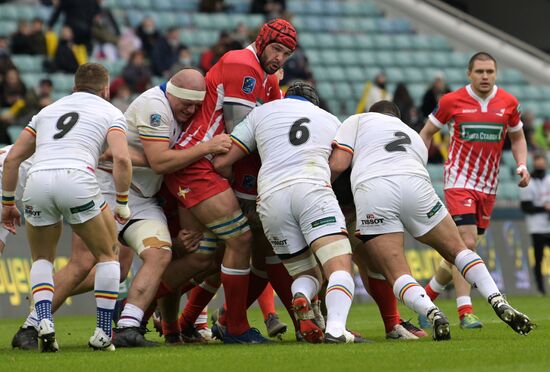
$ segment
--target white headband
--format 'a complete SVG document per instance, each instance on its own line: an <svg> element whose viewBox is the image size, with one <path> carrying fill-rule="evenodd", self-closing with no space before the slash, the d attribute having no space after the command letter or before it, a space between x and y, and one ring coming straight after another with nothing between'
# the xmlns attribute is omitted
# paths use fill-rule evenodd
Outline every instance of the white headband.
<svg viewBox="0 0 550 372"><path fill-rule="evenodd" d="M205 97L206 91L192 90L178 87L172 84L169 80L167 84L166 92L180 99L190 100L195 101L203 101Z"/></svg>

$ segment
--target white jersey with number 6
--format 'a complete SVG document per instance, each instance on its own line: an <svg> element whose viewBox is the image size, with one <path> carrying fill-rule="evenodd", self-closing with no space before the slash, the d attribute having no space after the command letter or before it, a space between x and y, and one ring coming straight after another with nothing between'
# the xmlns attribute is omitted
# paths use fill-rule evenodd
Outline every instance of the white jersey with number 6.
<svg viewBox="0 0 550 372"><path fill-rule="evenodd" d="M86 170L91 173L95 170L99 157L104 150L107 133L112 130L126 132L126 121L121 111L104 99L96 95L83 92L76 92L59 100L43 109L31 119L25 130L36 136L36 150L29 174L35 171L53 169L75 169Z"/></svg>
<svg viewBox="0 0 550 372"><path fill-rule="evenodd" d="M343 122L335 138L333 145L353 155L351 179L352 188L355 192L361 183L369 179L380 177L400 175L410 175L423 177L429 180L429 176L425 166L427 162L428 154L426 147L419 134L409 127L398 118L378 113L365 113L351 116Z"/></svg>
<svg viewBox="0 0 550 372"><path fill-rule="evenodd" d="M321 185L330 185L330 170L327 162L331 152L331 142L341 123L335 116L304 100L294 97L270 102L254 109L234 130L231 136L235 144L248 154L257 149L260 155L262 162L258 177L258 193L260 197L267 194L296 183L309 183Z"/></svg>

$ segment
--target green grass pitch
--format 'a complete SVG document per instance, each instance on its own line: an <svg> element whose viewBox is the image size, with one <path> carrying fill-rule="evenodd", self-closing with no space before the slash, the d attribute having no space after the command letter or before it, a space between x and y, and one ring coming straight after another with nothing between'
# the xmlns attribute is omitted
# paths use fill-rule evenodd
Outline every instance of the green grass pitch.
<svg viewBox="0 0 550 372"><path fill-rule="evenodd" d="M547 297L516 297L509 299L512 305L529 315L539 327L526 337L518 335L497 319L489 305L480 299L474 300L474 307L485 325L484 329L467 331L459 329L454 301L446 300L438 302L451 321L452 341L436 342L428 338L417 341L387 341L377 309L373 304L353 305L348 324L350 328L375 341L371 344L343 345L314 345L294 342L293 333L287 333L283 341L276 341L268 345L225 346L217 342L205 346L185 345L174 347L164 346L145 349L118 349L115 353L95 352L85 346L94 326L94 317L60 317L56 319L56 328L61 351L55 354L43 354L36 352L25 352L11 349L11 339L22 320L0 320L0 371L129 371L303 371L426 371L431 370L460 371L550 371L550 365L550 303ZM251 323L265 333L260 313L256 308L248 312ZM413 313L401 307L403 318L413 317ZM149 333L147 338L161 341L155 333ZM281 318L285 321L290 321L281 309Z"/></svg>

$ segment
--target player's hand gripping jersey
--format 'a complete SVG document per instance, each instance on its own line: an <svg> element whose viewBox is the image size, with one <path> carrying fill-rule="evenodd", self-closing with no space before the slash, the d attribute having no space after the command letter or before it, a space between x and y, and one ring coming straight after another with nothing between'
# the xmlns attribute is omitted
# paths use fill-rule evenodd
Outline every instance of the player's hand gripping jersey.
<svg viewBox="0 0 550 372"><path fill-rule="evenodd" d="M502 89L495 86L492 93L485 99L478 97L469 85L441 97L439 105L429 117L432 123L440 128L447 124L451 126L452 133L449 149L449 157L445 164L444 173L445 189L458 188L469 189L488 194L496 194L500 160L505 137L508 131L514 132L521 130L523 125L520 118L519 104L516 98Z"/></svg>

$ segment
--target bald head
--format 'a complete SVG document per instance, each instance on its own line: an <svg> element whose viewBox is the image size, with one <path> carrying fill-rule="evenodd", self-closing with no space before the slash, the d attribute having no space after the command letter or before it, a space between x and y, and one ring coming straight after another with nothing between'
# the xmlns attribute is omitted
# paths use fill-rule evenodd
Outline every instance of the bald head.
<svg viewBox="0 0 550 372"><path fill-rule="evenodd" d="M192 90L205 91L205 79L201 72L195 69L191 68L185 68L176 73L170 80L176 87L188 89Z"/></svg>
<svg viewBox="0 0 550 372"><path fill-rule="evenodd" d="M191 119L195 112L200 109L206 93L206 88L205 79L200 71L190 68L185 68L176 73L170 80L167 85L166 91L168 100L174 116L177 122L183 125L187 124Z"/></svg>

